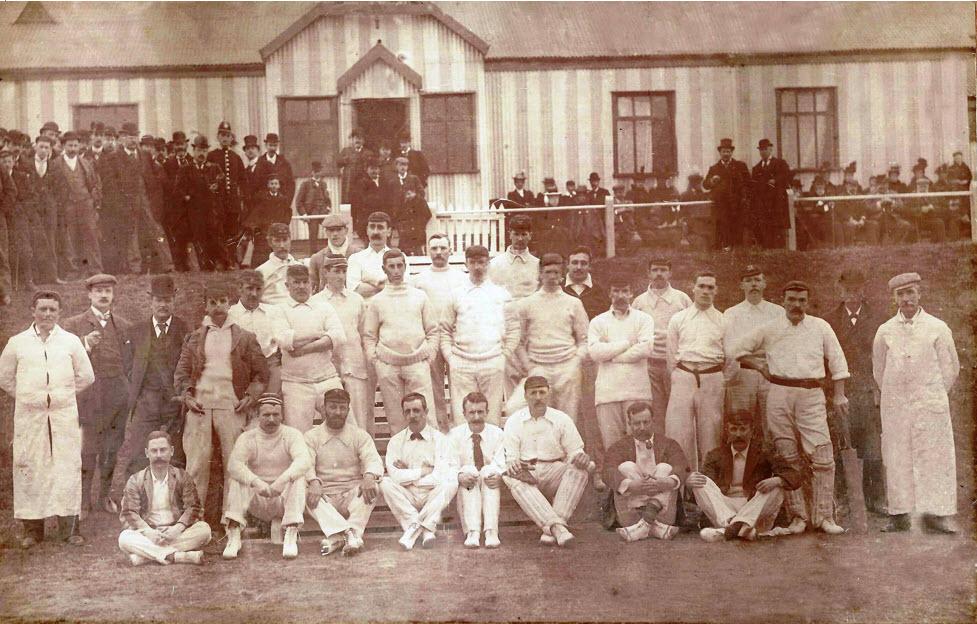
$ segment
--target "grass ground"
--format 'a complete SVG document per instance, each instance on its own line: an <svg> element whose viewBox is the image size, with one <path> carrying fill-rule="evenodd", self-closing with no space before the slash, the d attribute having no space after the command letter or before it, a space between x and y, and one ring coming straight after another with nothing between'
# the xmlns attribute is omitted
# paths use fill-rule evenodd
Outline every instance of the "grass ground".
<svg viewBox="0 0 977 624"><path fill-rule="evenodd" d="M973 541L973 331L977 301L974 276L975 247L967 244L828 250L794 254L737 252L720 256L686 252L673 254L673 284L687 290L694 269L709 265L719 276L718 308L723 309L739 300L737 272L746 263L759 263L767 274L771 297L789 279L804 279L814 287L813 305L824 311L837 304L832 285L843 268L860 267L870 276L869 303L892 310L884 284L890 276L915 269L925 278L924 308L950 323L960 355L963 372L951 396L955 428L962 532L955 536L878 533L882 518L872 517L870 534L831 538L815 534L751 544L706 544L688 533L671 541L624 545L589 519L594 501L586 497L575 520L576 545L567 551L541 547L533 528L518 527L502 529L503 548L497 551L465 551L457 530L440 538L436 550L401 553L392 534L367 535L367 550L354 560L318 557L315 538L304 537L298 560L283 563L278 548L266 542L249 543L240 561L220 561L220 544L212 545L206 564L196 569L179 566L129 568L115 546L119 522L105 513L95 513L85 528L91 543L77 550L47 542L32 552L16 551L10 510L10 446L0 451L0 621L281 621L446 619L457 620L632 620L760 622L973 622L974 578L977 550ZM123 277L116 314L136 319L148 314L147 277ZM220 275L179 276L178 310L194 324L202 317L201 287ZM599 261L594 269L597 281L621 271L643 284L643 257ZM25 298L19 295L5 311L0 331L6 337L29 323ZM87 304L81 284L63 286L69 315L79 313ZM9 428L11 401L0 398L0 420Z"/></svg>

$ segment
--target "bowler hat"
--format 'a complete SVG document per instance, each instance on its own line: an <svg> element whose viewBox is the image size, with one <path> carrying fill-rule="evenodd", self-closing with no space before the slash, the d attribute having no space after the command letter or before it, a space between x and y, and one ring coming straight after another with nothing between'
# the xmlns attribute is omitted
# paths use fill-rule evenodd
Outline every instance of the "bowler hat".
<svg viewBox="0 0 977 624"><path fill-rule="evenodd" d="M265 143L279 143L279 135L275 133L267 133L265 139Z"/></svg>
<svg viewBox="0 0 977 624"><path fill-rule="evenodd" d="M57 123L53 121L46 121L42 126L40 130L41 133L46 132L44 131L52 130L56 133L60 133L59 127Z"/></svg>
<svg viewBox="0 0 977 624"><path fill-rule="evenodd" d="M93 134L98 135L104 135L106 128L103 122L92 122L90 127Z"/></svg>
<svg viewBox="0 0 977 624"><path fill-rule="evenodd" d="M195 148L209 148L209 143L207 137L203 135L197 135L193 140L192 146Z"/></svg>
<svg viewBox="0 0 977 624"><path fill-rule="evenodd" d="M164 274L162 275L156 275L152 277L151 281L149 294L154 297L165 298L173 297L176 291L174 280L170 275Z"/></svg>
<svg viewBox="0 0 977 624"><path fill-rule="evenodd" d="M104 136L109 137L117 138L118 134L117 130L112 126L106 126L104 130Z"/></svg>
<svg viewBox="0 0 977 624"><path fill-rule="evenodd" d="M138 128L136 124L132 122L124 122L121 127L120 135L126 135L137 136L139 133Z"/></svg>
<svg viewBox="0 0 977 624"><path fill-rule="evenodd" d="M591 172L588 177L589 182L590 181L598 181L601 179L599 174L596 172Z"/></svg>
<svg viewBox="0 0 977 624"><path fill-rule="evenodd" d="M759 141L758 145L758 149L763 149L771 147L775 146L774 145L769 139L764 138Z"/></svg>
<svg viewBox="0 0 977 624"><path fill-rule="evenodd" d="M66 131L62 136L62 143L66 143L73 140L81 140L77 132L71 131Z"/></svg>
<svg viewBox="0 0 977 624"><path fill-rule="evenodd" d="M187 139L185 133L181 131L176 131L172 133L172 142L175 144L185 144Z"/></svg>
<svg viewBox="0 0 977 624"><path fill-rule="evenodd" d="M155 145L155 138L151 135L146 134L142 136L140 140L140 145L151 145L149 146Z"/></svg>
<svg viewBox="0 0 977 624"><path fill-rule="evenodd" d="M319 161L311 161L310 165L312 172L320 172L322 169L322 163Z"/></svg>
<svg viewBox="0 0 977 624"><path fill-rule="evenodd" d="M249 147L260 147L257 137L254 135L246 135L243 140L243 146L245 150Z"/></svg>
<svg viewBox="0 0 977 624"><path fill-rule="evenodd" d="M728 138L722 138L717 148L718 150L727 149L735 149L732 139Z"/></svg>

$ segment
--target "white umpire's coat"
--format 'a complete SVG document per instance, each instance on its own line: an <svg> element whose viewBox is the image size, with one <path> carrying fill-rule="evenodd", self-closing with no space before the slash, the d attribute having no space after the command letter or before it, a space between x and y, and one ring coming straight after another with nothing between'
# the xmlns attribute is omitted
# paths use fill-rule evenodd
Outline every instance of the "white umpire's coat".
<svg viewBox="0 0 977 624"><path fill-rule="evenodd" d="M873 374L881 392L882 455L885 468L889 514L917 512L951 516L956 513L956 474L954 441L949 406L948 393L958 376L959 363L951 331L945 323L920 309L914 318L907 321L900 313L879 327L873 345Z"/></svg>

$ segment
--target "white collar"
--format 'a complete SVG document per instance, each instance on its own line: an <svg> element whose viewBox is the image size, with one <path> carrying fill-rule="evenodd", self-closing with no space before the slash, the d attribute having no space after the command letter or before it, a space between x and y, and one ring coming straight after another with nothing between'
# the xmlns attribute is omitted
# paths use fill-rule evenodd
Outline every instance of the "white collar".
<svg viewBox="0 0 977 624"><path fill-rule="evenodd" d="M146 469L149 470L154 485L166 485L168 482L169 470L168 466L165 471L162 479L158 479L150 466Z"/></svg>
<svg viewBox="0 0 977 624"><path fill-rule="evenodd" d="M527 263L532 256L528 248L520 252L516 252L511 245L506 249L506 253L511 257L509 258L513 261L517 258L521 259Z"/></svg>
<svg viewBox="0 0 977 624"><path fill-rule="evenodd" d="M286 259L282 260L273 252L269 254L269 261L273 264L278 265L278 267L285 266L296 263L297 262L293 256L289 254Z"/></svg>
<svg viewBox="0 0 977 624"><path fill-rule="evenodd" d="M276 163L278 154L274 154L274 157L268 155L268 152L265 152L265 157L270 163L274 164Z"/></svg>
<svg viewBox="0 0 977 624"><path fill-rule="evenodd" d="M737 453L742 453L745 460L748 455L750 447L749 442L746 447L743 451L738 451L730 444L729 448L730 448L734 461Z"/></svg>
<svg viewBox="0 0 977 624"><path fill-rule="evenodd" d="M73 157L69 157L66 152L63 152L62 155L65 161L69 163L73 166L77 161L78 157L78 155L77 155Z"/></svg>
<svg viewBox="0 0 977 624"><path fill-rule="evenodd" d="M647 441L640 441L634 438L634 444L636 449L643 448L647 449L647 444L651 444L652 448L654 445L654 435L653 432Z"/></svg>
<svg viewBox="0 0 977 624"><path fill-rule="evenodd" d="M103 313L98 310L93 306L90 306L90 309L94 315L98 320L103 320L108 321L111 317L111 310L105 313Z"/></svg>
<svg viewBox="0 0 977 624"><path fill-rule="evenodd" d="M592 276L589 272L584 281L579 283L579 285L583 285L589 288L593 288ZM572 281L568 275L565 282L565 286L570 286L577 285L577 283Z"/></svg>
<svg viewBox="0 0 977 624"><path fill-rule="evenodd" d="M154 316L153 318L153 322L155 326L163 325L167 327L171 324L173 318L172 315L169 317L164 321L158 321Z"/></svg>

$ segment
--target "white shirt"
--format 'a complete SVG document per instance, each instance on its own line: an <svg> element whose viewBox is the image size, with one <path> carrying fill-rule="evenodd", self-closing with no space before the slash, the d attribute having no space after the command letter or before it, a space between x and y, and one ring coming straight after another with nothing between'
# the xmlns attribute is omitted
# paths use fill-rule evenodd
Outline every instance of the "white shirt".
<svg viewBox="0 0 977 624"><path fill-rule="evenodd" d="M285 302L289 297L285 283L287 267L292 264L296 265L297 261L290 253L284 261L271 252L268 260L255 269L264 277L264 288L261 299L263 303L275 305Z"/></svg>
<svg viewBox="0 0 977 624"><path fill-rule="evenodd" d="M447 361L452 354L465 359L484 360L504 355L509 356L517 348L519 337L519 324L514 312L506 309L511 300L508 290L487 280L477 285L467 279L464 284L453 290L442 311L440 341L442 354Z"/></svg>
<svg viewBox="0 0 977 624"><path fill-rule="evenodd" d="M35 165L36 171L40 177L45 177L47 169L47 164L48 166L47 160L42 160L35 157Z"/></svg>
<svg viewBox="0 0 977 624"><path fill-rule="evenodd" d="M66 152L62 154L65 162L71 171L75 171L77 166L77 162L78 158L77 155L74 157L69 157Z"/></svg>
<svg viewBox="0 0 977 624"><path fill-rule="evenodd" d="M795 326L784 313L780 318L752 332L737 342L731 350L731 357L738 358L764 351L770 375L791 379L820 379L825 377L824 359L828 359L832 381L850 377L846 360L838 340L830 325L823 319L807 315Z"/></svg>
<svg viewBox="0 0 977 624"><path fill-rule="evenodd" d="M412 431L407 427L391 437L387 447L385 459L388 476L398 485L425 488L432 488L447 479L456 479L451 467L451 446L446 436L428 425L420 432L421 440L411 439ZM421 472L424 465L433 466L433 472L422 477ZM394 465L397 460L404 462L408 468L398 468Z"/></svg>
<svg viewBox="0 0 977 624"><path fill-rule="evenodd" d="M724 337L724 348L729 349L740 339L756 329L776 320L784 315L785 311L783 307L763 299L757 306L745 299L739 303L725 310L723 314L726 322L726 331ZM730 356L730 374L739 369L739 364Z"/></svg>
<svg viewBox="0 0 977 624"><path fill-rule="evenodd" d="M528 406L516 412L509 417L504 427L506 454L506 461L511 462L516 460L569 461L577 454L583 450L584 444L576 426L568 415L551 407L547 407L545 413L538 418L533 418Z"/></svg>
<svg viewBox="0 0 977 624"><path fill-rule="evenodd" d="M484 466L490 466L496 469L500 474L504 472L506 468L504 442L504 431L499 427L490 423L485 423L484 428L480 434L480 445L483 455ZM467 422L454 428L449 432L448 437L452 450L453 467L457 469L469 467L475 468L473 434Z"/></svg>
<svg viewBox="0 0 977 624"><path fill-rule="evenodd" d="M692 301L687 294L668 285L664 290L657 291L649 287L646 291L637 296L632 303L632 307L651 315L655 323L655 343L651 358L662 360L666 359L666 342L668 325L671 318L674 314L692 305Z"/></svg>
<svg viewBox="0 0 977 624"><path fill-rule="evenodd" d="M374 250L372 246L368 246L364 249L350 255L348 259L347 278L347 288L353 292L362 283L364 278L372 280L386 280L386 276L382 268L382 257L390 248L386 245L379 251ZM409 264L407 270L409 274Z"/></svg>
<svg viewBox="0 0 977 624"><path fill-rule="evenodd" d="M322 301L312 301L298 302L290 297L280 308L284 314L276 320L275 337L282 350L282 381L313 383L336 377L338 373L332 361L332 351L341 348L346 339L341 321L332 306ZM297 356L291 353L296 336L310 336L318 338L328 335L333 343L329 350L320 350Z"/></svg>
<svg viewBox="0 0 977 624"><path fill-rule="evenodd" d="M505 252L494 257L489 264L488 278L496 284L508 290L514 301L518 300L536 291L539 285L539 259L531 254L527 249L520 252L515 252L510 245Z"/></svg>
<svg viewBox="0 0 977 624"><path fill-rule="evenodd" d="M161 333L166 332L168 333L169 328L172 321L172 315L164 321L159 321L153 316L153 321L154 331L157 338L160 338ZM160 326L162 326L162 330L161 332Z"/></svg>
<svg viewBox="0 0 977 624"><path fill-rule="evenodd" d="M275 165L277 160L277 153L273 154L266 152L265 155L267 161L273 165Z"/></svg>
<svg viewBox="0 0 977 624"><path fill-rule="evenodd" d="M150 502L150 508L147 519L152 524L158 527L171 525L175 522L176 518L171 508L169 493L168 480L169 470L167 468L162 479L157 479L151 468L149 469L153 487L153 496Z"/></svg>
<svg viewBox="0 0 977 624"><path fill-rule="evenodd" d="M233 323L255 335L263 354L267 358L274 354L279 348L274 336L274 328L276 320L283 314L278 306L259 302L255 309L249 310L239 301L230 307L228 313L228 321Z"/></svg>
<svg viewBox="0 0 977 624"><path fill-rule="evenodd" d="M574 283L568 275L565 282L565 286L569 287L579 296L588 288L593 288L592 276L588 273L586 277L581 283Z"/></svg>
<svg viewBox="0 0 977 624"><path fill-rule="evenodd" d="M670 369L680 362L706 367L724 363L725 358L723 338L726 328L724 316L713 305L703 311L696 306L691 306L673 315L669 322L666 345L667 350L666 354Z"/></svg>

